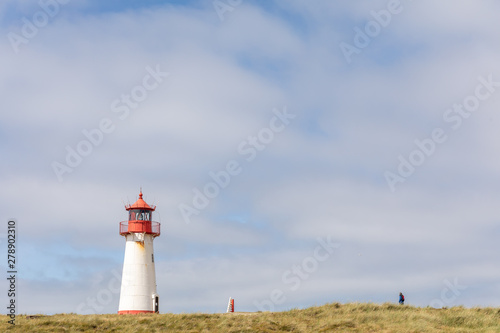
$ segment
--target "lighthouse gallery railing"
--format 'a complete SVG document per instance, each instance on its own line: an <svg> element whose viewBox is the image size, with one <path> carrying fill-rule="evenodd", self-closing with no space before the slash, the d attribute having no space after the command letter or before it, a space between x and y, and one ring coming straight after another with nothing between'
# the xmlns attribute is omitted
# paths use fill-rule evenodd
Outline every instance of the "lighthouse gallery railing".
<svg viewBox="0 0 500 333"><path fill-rule="evenodd" d="M123 235L134 232L140 232L138 233L144 232L148 234L153 234L155 237L160 235L160 222L148 221L121 221L120 224L120 234ZM130 229L129 226L129 222L130 222Z"/></svg>

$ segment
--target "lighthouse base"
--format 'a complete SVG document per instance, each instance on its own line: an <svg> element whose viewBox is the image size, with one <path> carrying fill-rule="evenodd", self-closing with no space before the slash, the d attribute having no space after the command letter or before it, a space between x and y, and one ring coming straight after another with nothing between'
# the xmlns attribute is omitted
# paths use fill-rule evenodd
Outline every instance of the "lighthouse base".
<svg viewBox="0 0 500 333"><path fill-rule="evenodd" d="M118 311L118 314L122 315L125 314L135 314L152 313L156 313L153 311L149 311L143 310L145 311L139 310L126 310L124 311Z"/></svg>

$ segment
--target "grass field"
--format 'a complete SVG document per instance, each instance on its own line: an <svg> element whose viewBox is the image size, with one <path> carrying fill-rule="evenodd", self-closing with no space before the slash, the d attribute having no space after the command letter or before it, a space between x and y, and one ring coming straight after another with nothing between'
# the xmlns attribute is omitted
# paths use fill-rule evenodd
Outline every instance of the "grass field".
<svg viewBox="0 0 500 333"><path fill-rule="evenodd" d="M49 316L33 316L17 315L15 326L9 325L7 315L0 325L0 331L15 332L465 332L500 332L500 308L471 308L455 307L446 309L422 308L392 304L366 304L360 303L344 304L334 303L321 306L283 312L278 312L219 314L171 314L119 315L115 314L99 315L60 314Z"/></svg>

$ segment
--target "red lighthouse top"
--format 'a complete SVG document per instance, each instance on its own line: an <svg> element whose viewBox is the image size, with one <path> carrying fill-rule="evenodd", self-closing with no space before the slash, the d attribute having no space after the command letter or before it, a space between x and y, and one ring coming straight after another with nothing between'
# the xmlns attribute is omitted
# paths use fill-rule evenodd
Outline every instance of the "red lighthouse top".
<svg viewBox="0 0 500 333"><path fill-rule="evenodd" d="M152 234L154 238L160 235L160 223L152 221L152 212L156 210L156 206L152 205L153 206L148 205L142 198L143 194L141 189L139 196L139 199L132 205L126 205L125 207L128 212L128 221L124 221L120 222L120 234L124 236L131 233L139 233Z"/></svg>
<svg viewBox="0 0 500 333"><path fill-rule="evenodd" d="M125 207L127 211L134 209L142 209L154 211L156 208L157 207L153 205L153 206L148 205L143 199L142 196L143 198L142 190L141 190L139 195L139 199L132 205L126 205Z"/></svg>

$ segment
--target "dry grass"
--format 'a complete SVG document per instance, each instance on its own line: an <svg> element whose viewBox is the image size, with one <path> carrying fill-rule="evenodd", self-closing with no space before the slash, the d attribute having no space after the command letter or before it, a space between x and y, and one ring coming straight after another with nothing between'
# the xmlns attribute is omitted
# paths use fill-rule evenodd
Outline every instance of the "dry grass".
<svg viewBox="0 0 500 333"><path fill-rule="evenodd" d="M103 315L89 315L61 314L29 318L23 315L16 316L16 326L8 325L6 315L0 325L0 331L15 332L465 332L500 332L500 308L473 308L455 307L447 309L419 308L386 303L381 305L356 303L346 304L333 303L322 306L284 312L269 313L219 314L173 314L117 315L113 314Z"/></svg>

